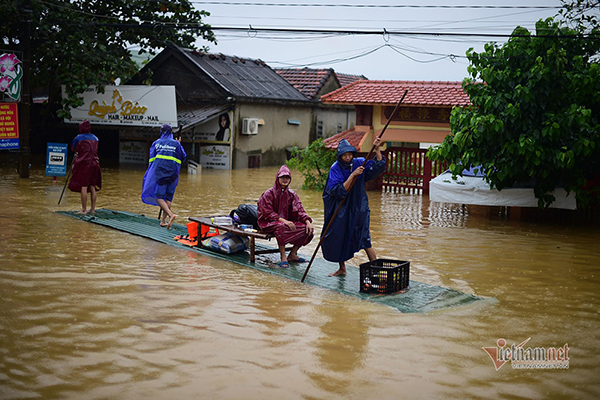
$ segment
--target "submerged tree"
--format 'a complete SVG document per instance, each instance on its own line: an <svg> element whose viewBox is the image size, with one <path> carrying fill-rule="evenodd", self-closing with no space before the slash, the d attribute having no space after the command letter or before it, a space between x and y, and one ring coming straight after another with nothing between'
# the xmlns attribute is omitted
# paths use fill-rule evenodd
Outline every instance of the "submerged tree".
<svg viewBox="0 0 600 400"><path fill-rule="evenodd" d="M330 166L336 161L336 152L326 148L322 139L317 139L306 148L301 150L297 146L292 148L291 153L292 157L287 163L288 167L298 170L303 175L304 179L303 188L310 189L315 189L322 190L325 186Z"/></svg>
<svg viewBox="0 0 600 400"><path fill-rule="evenodd" d="M200 21L210 13L194 9L189 0L117 0L107 1L63 0L0 0L0 36L3 50L23 51L26 19L31 21L30 39L32 87L49 89L49 102L59 102L61 85L66 85L67 96L62 99L63 110L59 112L61 116L68 115L69 109L81 105L79 94L92 84L103 90L105 85L114 83L117 78L124 80L136 73L139 69L129 48L136 47L139 55L152 53L170 43L191 48L198 37L214 43L215 39L209 26Z"/></svg>
<svg viewBox="0 0 600 400"><path fill-rule="evenodd" d="M517 27L508 42L502 46L491 43L486 45L483 53L479 54L470 49L467 54L471 64L468 68L470 76L463 81L463 87L473 106L453 109L450 117L451 135L447 136L443 143L427 152L430 159L450 161L453 174L459 175L464 168L482 166L487 181L498 190L522 183L532 183L540 207L548 206L555 200L551 193L556 187L564 187L568 192L573 191L580 201L585 201L586 193L582 188L586 181L600 172L600 66L595 58L600 48L600 37L596 31L583 35L580 31L562 26L551 19L537 21L535 37L525 28Z"/></svg>

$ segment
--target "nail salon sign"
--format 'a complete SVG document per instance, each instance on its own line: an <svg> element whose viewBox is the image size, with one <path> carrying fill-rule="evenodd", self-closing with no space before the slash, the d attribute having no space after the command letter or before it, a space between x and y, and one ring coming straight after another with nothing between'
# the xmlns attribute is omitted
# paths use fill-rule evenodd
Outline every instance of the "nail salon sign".
<svg viewBox="0 0 600 400"><path fill-rule="evenodd" d="M84 102L83 106L71 109L71 119L64 119L68 123L79 123L87 119L91 122L92 126L96 124L106 125L133 126L160 127L164 124L170 124L173 128L177 128L177 112L174 86L148 86L125 85L121 86L105 86L105 93L97 93L96 88L91 85L81 96ZM63 96L66 88L63 86Z"/></svg>

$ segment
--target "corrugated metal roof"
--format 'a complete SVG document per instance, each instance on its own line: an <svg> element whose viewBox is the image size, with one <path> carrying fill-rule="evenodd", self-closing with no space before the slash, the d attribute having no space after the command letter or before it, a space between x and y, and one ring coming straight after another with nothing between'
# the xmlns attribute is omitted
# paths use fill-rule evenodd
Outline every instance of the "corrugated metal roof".
<svg viewBox="0 0 600 400"><path fill-rule="evenodd" d="M228 56L221 54L209 54L187 49L181 49L190 59L234 97L239 98L296 101L307 101L306 97L272 69L264 61Z"/></svg>
<svg viewBox="0 0 600 400"><path fill-rule="evenodd" d="M226 105L212 106L209 105L205 106L200 106L178 111L177 115L178 127L182 127L183 131L184 132L195 125L200 124L216 117L222 113L231 109L231 106ZM159 128L155 126L150 127L148 126L118 126L123 133L134 131L139 132L150 132L157 133Z"/></svg>
<svg viewBox="0 0 600 400"><path fill-rule="evenodd" d="M191 109L179 111L177 115L179 125L183 125L184 128L198 124L211 119L224 112L229 110L232 107L225 105L221 106L207 106Z"/></svg>

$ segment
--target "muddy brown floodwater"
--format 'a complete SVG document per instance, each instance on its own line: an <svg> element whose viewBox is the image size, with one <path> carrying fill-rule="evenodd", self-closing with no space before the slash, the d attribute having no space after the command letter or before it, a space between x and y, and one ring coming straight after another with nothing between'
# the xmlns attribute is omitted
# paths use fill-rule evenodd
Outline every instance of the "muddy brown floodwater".
<svg viewBox="0 0 600 400"><path fill-rule="evenodd" d="M411 279L496 299L427 314L403 314L391 308L124 233L57 214L56 210L78 210L79 194L69 192L57 207L64 177L55 184L35 164L28 179L20 179L11 164L0 165L0 303L0 399L398 399L403 398L442 399L595 399L600 398L600 233L598 228L526 223L478 216L459 206L430 203L427 196L370 192L372 240L379 257L411 261ZM226 213L241 203L251 203L273 184L277 167L230 171L204 170L200 176L182 174L173 205L182 223L187 217ZM144 168L103 168L103 188L98 197L98 206L155 216L159 209L141 203L140 194ZM518 369L510 361L497 370L483 346L504 353L530 338L523 348L568 349L568 369ZM296 172L292 183L320 233L323 222L321 193L301 189L301 176ZM310 256L318 242L318 237L301 253ZM350 264L355 267L368 259L360 253ZM499 349L498 339L504 339L507 345Z"/></svg>

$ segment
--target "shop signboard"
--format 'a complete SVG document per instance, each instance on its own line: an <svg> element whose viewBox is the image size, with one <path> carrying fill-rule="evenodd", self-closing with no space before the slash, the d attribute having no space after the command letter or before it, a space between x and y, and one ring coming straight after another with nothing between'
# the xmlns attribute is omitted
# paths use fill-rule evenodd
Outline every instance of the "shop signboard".
<svg viewBox="0 0 600 400"><path fill-rule="evenodd" d="M68 145L63 143L53 143L49 142L47 145L46 172L46 176L61 177L66 176L67 168L67 149Z"/></svg>
<svg viewBox="0 0 600 400"><path fill-rule="evenodd" d="M82 106L71 109L71 119L65 119L65 123L79 123L85 120L89 120L93 127L96 123L102 125L160 127L164 124L170 124L173 128L177 128L177 112L175 92L175 86L122 85L124 86L106 86L104 93L97 93L96 87L90 86L81 96L84 102ZM63 86L63 94L65 94L65 87Z"/></svg>
<svg viewBox="0 0 600 400"><path fill-rule="evenodd" d="M20 149L18 114L18 107L17 103L0 103L0 150L7 149Z"/></svg>

